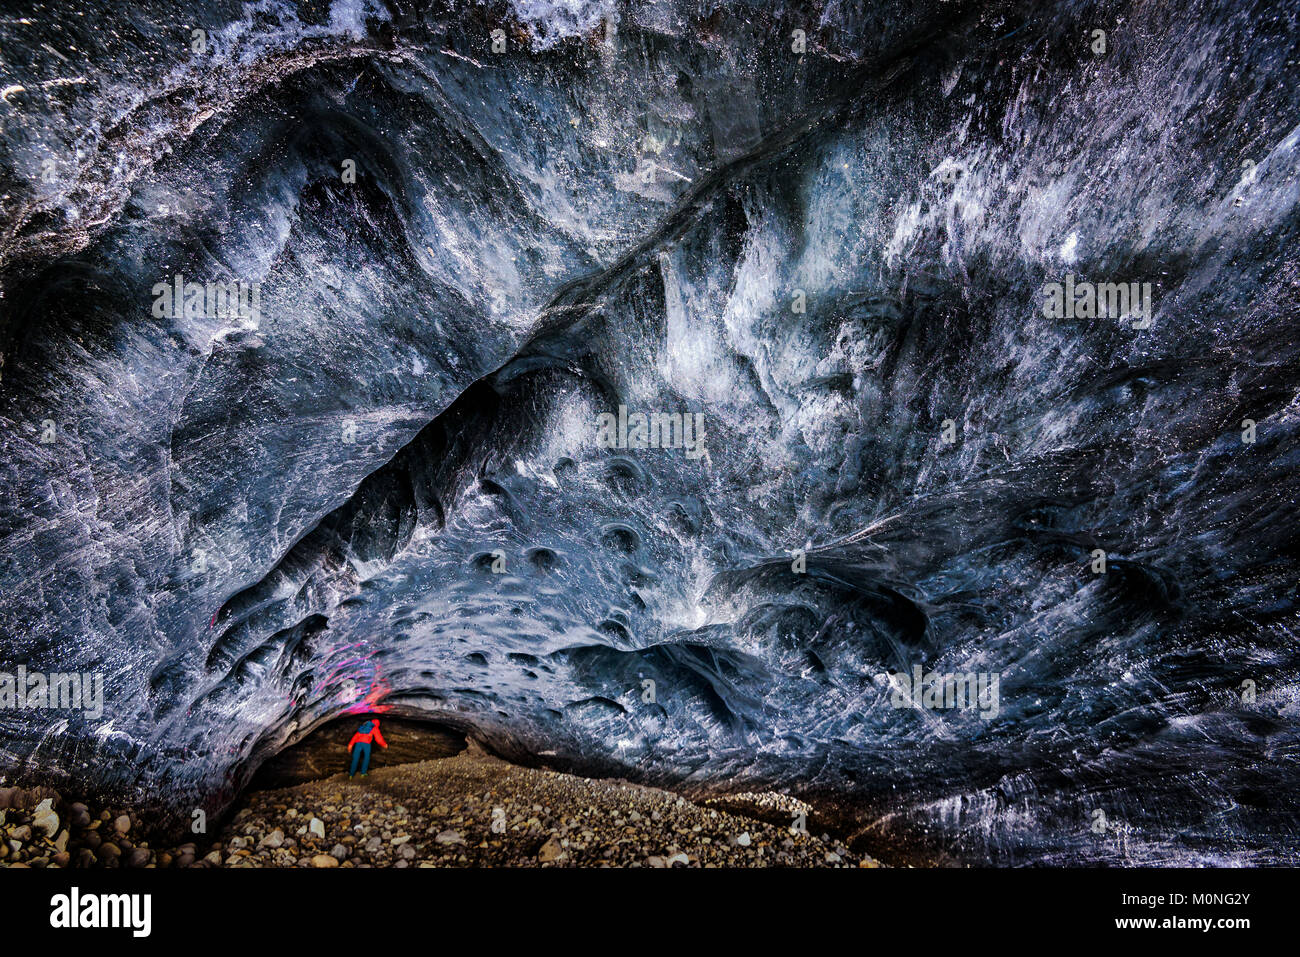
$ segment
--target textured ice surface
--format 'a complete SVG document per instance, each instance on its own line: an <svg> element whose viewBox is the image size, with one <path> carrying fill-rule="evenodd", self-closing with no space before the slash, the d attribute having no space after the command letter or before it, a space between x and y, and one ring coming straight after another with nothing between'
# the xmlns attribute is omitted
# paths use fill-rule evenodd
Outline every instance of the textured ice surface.
<svg viewBox="0 0 1300 957"><path fill-rule="evenodd" d="M503 5L252 3L82 5L0 18L3 368L0 383L0 671L99 672L107 685L103 714L0 709L0 773L128 794L176 809L223 806L268 756L339 713L375 706L452 723L509 756L652 781L793 793L830 802L871 840L941 851L968 862L1294 863L1298 841L1296 539L1300 153L1299 12L1287 3L893 4L514 3ZM707 454L597 446L598 415L629 411L703 413ZM999 675L998 713L892 707L887 671ZM152 288L173 278L261 283L258 317L155 318ZM1151 327L1119 314L1045 318L1042 286L1076 280L1152 284Z"/></svg>

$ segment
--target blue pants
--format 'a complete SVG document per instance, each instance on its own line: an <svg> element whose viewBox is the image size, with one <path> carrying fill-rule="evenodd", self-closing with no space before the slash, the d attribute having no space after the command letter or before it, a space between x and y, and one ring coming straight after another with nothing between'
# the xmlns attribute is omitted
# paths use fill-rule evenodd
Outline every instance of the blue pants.
<svg viewBox="0 0 1300 957"><path fill-rule="evenodd" d="M354 745L353 750L350 774L356 774L360 762L360 771L363 775L367 773L370 759L371 745L368 743L361 742Z"/></svg>

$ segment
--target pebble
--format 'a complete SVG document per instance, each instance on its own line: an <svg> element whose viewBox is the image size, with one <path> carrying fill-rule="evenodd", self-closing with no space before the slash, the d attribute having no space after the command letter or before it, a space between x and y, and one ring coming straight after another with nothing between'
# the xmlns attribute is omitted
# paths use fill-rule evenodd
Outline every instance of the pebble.
<svg viewBox="0 0 1300 957"><path fill-rule="evenodd" d="M39 803L33 814L33 825L42 830L47 837L55 835L60 827L60 819L53 809L53 802L51 798L46 798Z"/></svg>
<svg viewBox="0 0 1300 957"><path fill-rule="evenodd" d="M543 845L538 853L538 862L547 863L564 859L567 855L558 837L552 835Z"/></svg>
<svg viewBox="0 0 1300 957"><path fill-rule="evenodd" d="M88 809L83 803L74 803L69 807L70 815L70 823L72 827L81 828L85 828L90 825L91 819Z"/></svg>

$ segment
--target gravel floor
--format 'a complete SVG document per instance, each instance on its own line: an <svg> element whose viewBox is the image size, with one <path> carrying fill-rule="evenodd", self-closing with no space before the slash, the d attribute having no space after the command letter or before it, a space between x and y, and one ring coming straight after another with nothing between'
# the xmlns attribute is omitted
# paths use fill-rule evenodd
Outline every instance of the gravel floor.
<svg viewBox="0 0 1300 957"><path fill-rule="evenodd" d="M94 817L83 805L68 805L60 820L57 796L40 809L0 811L4 848L0 865L32 866L227 867L469 867L534 866L873 867L879 864L829 837L762 822L731 810L695 804L670 792L616 781L596 780L508 764L472 748L454 757L373 770L367 777L350 780L344 774L288 788L252 793L216 840L160 850L130 840L139 823L130 815L105 811ZM781 795L744 795L740 801L762 806L798 804Z"/></svg>

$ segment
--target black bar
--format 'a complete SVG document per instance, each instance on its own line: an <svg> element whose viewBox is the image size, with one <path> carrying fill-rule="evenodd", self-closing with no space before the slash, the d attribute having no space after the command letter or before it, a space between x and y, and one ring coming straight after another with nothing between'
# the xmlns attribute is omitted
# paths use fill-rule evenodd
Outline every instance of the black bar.
<svg viewBox="0 0 1300 957"><path fill-rule="evenodd" d="M652 871L377 869L318 872L263 869L170 871L90 870L0 871L0 893L5 901L6 945L32 939L97 935L130 945L158 941L182 943L224 938L240 947L280 943L299 945L324 938L349 946L456 936L475 929L494 940L517 934L534 945L572 941L699 943L711 935L732 946L751 936L760 946L799 928L819 934L838 928L866 943L882 934L951 942L957 930L1000 936L1004 946L1048 928L1062 944L1098 940L1182 943L1194 937L1229 946L1274 939L1293 922L1297 871L1290 869L1222 870L1071 870L881 869L854 871L749 870L657 874ZM88 894L150 894L150 933L137 939L130 928L52 928L55 895L69 895L74 886L83 902ZM1245 920L1249 926L1165 927L1165 921ZM1154 920L1155 927L1117 926L1125 920Z"/></svg>

